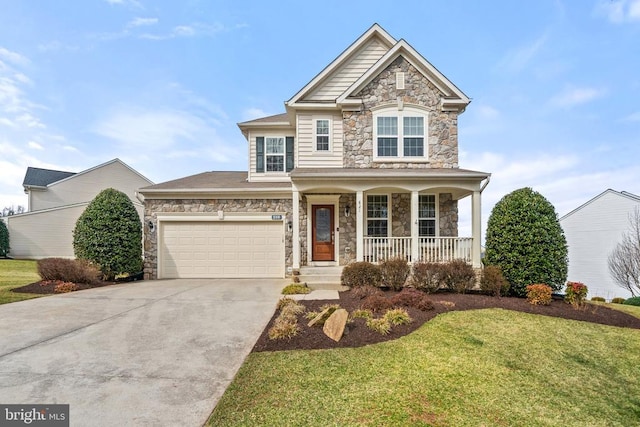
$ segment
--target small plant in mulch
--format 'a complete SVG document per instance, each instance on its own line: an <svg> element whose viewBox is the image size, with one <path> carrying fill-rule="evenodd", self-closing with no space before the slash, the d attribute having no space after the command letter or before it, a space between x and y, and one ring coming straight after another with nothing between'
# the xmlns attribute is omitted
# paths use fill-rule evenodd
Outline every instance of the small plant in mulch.
<svg viewBox="0 0 640 427"><path fill-rule="evenodd" d="M271 340L280 339L290 339L298 334L300 331L298 324L298 316L304 312L305 308L303 305L292 299L284 297L278 303L278 309L281 312L274 322L273 326L268 330L268 335Z"/></svg>
<svg viewBox="0 0 640 427"><path fill-rule="evenodd" d="M391 330L391 325L386 319L382 318L371 318L366 321L366 326L370 329L379 333L383 335L388 335Z"/></svg>
<svg viewBox="0 0 640 427"><path fill-rule="evenodd" d="M370 310L373 312L381 312L389 309L393 307L394 303L388 298L383 295L373 295L364 299L360 307L361 309Z"/></svg>
<svg viewBox="0 0 640 427"><path fill-rule="evenodd" d="M61 282L55 284L54 291L56 293L66 293L76 291L80 288L75 283L71 282Z"/></svg>
<svg viewBox="0 0 640 427"><path fill-rule="evenodd" d="M528 302L533 305L547 305L551 304L552 298L552 291L551 287L545 284L531 284L526 287L526 291L527 297Z"/></svg>
<svg viewBox="0 0 640 427"><path fill-rule="evenodd" d="M370 329L384 335L389 334L393 326L404 325L413 321L405 309L398 308L387 310L383 316L379 318L368 318L365 325Z"/></svg>
<svg viewBox="0 0 640 427"><path fill-rule="evenodd" d="M568 281L565 292L565 301L569 303L576 308L582 306L585 302L588 291L587 286L580 282L574 282Z"/></svg>
<svg viewBox="0 0 640 427"><path fill-rule="evenodd" d="M384 292L378 288L370 285L352 288L350 292L351 292L353 296L359 299L364 299L371 296L375 295L380 296L384 296Z"/></svg>
<svg viewBox="0 0 640 427"><path fill-rule="evenodd" d="M369 319L373 318L373 314L371 310L360 309L356 309L351 313L350 317L352 320L358 318Z"/></svg>
<svg viewBox="0 0 640 427"><path fill-rule="evenodd" d="M434 309L434 305L427 295L423 292L413 288L404 288L403 290L390 299L395 306L410 307L416 308L422 311L426 311Z"/></svg>
<svg viewBox="0 0 640 427"><path fill-rule="evenodd" d="M302 284L297 283L293 283L289 285L288 285L284 288L283 289L281 293L284 295L305 294L307 294L311 292L311 290L307 285L306 283Z"/></svg>

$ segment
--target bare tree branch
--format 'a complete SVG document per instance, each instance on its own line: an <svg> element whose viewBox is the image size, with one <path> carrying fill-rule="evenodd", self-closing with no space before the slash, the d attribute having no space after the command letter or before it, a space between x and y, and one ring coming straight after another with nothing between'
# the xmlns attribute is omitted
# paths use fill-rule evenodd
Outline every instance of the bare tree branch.
<svg viewBox="0 0 640 427"><path fill-rule="evenodd" d="M619 286L630 291L633 296L640 295L640 209L636 208L633 213L629 215L630 229L610 254L608 258L608 265L611 276Z"/></svg>

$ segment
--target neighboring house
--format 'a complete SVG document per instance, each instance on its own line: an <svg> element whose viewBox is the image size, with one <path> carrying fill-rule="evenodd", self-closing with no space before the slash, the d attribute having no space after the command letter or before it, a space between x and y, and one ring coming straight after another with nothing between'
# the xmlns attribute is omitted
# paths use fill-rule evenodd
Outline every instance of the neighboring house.
<svg viewBox="0 0 640 427"><path fill-rule="evenodd" d="M589 297L600 296L610 300L615 297L632 297L631 293L618 285L610 275L608 267L608 256L630 229L630 217L636 208L640 208L640 196L625 192L620 192L609 189L560 218L560 223L567 239L569 259L568 280L582 282L588 287Z"/></svg>
<svg viewBox="0 0 640 427"><path fill-rule="evenodd" d="M480 267L481 217L481 193L491 174L461 169L458 165L458 118L471 100L404 40L396 40L376 23L287 102L284 113L238 124L249 145L248 172L207 172L140 189L145 199L145 273L147 278L196 277L281 277L303 266L330 266L365 260L375 262L398 256L411 261L440 261L458 258ZM471 196L472 236L458 237L458 199Z"/></svg>
<svg viewBox="0 0 640 427"><path fill-rule="evenodd" d="M24 190L28 197L28 212L7 217L7 222L10 235L10 256L17 258L39 259L49 257L74 258L72 233L77 220L91 200L104 189L113 188L127 194L136 207L141 218L143 217L143 206L136 196L137 189L153 183L117 158L108 162L78 173L28 167L23 183Z"/></svg>

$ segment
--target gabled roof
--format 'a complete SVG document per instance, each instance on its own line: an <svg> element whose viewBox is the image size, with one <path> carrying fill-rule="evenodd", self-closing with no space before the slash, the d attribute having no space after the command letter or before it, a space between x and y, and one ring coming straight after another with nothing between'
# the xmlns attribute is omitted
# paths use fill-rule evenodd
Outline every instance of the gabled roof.
<svg viewBox="0 0 640 427"><path fill-rule="evenodd" d="M444 110L451 109L462 110L469 104L470 99L435 67L421 55L408 43L402 38L379 60L346 90L337 100L338 104L344 103L350 97L355 95L374 79L378 75L395 60L401 56L425 76L435 87L443 93L445 97L442 102L442 106Z"/></svg>
<svg viewBox="0 0 640 427"><path fill-rule="evenodd" d="M591 204L608 194L617 195L615 196L623 197L635 202L640 203L640 196L631 193L626 191L619 192L612 189L608 189L589 200L573 210L563 216L559 220L561 221L570 216L581 210L587 206Z"/></svg>
<svg viewBox="0 0 640 427"><path fill-rule="evenodd" d="M371 27L344 51L317 75L285 104L291 106L302 100L305 96L321 85L329 76L352 59L355 54L367 43L373 39L377 39L389 49L396 43L396 40L391 36L381 27L376 23Z"/></svg>
<svg viewBox="0 0 640 427"><path fill-rule="evenodd" d="M45 187L48 185L69 177L75 175L75 172L60 171L33 167L28 167L22 184L24 188L33 187Z"/></svg>
<svg viewBox="0 0 640 427"><path fill-rule="evenodd" d="M24 189L33 188L45 188L87 173L114 163L119 163L127 168L145 180L150 184L154 183L118 158L114 159L78 173L52 170L28 167L23 184Z"/></svg>

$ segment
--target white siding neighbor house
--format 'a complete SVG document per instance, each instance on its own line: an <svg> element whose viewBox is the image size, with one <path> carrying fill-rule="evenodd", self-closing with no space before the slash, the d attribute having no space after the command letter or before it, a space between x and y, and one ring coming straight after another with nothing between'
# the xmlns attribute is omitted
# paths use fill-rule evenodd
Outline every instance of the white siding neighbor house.
<svg viewBox="0 0 640 427"><path fill-rule="evenodd" d="M568 280L582 282L588 287L589 291L588 297L599 296L610 300L616 297L632 297L630 292L616 284L609 272L608 265L609 254L622 239L623 235L629 230L630 216L636 208L640 208L640 197L627 192L620 192L608 189L559 219L567 240L569 259Z"/></svg>
<svg viewBox="0 0 640 427"><path fill-rule="evenodd" d="M104 189L113 188L127 194L136 207L141 218L143 214L143 206L135 196L138 188L152 184L152 182L117 158L113 160L78 173L28 167L23 184L24 190L28 197L28 212L7 217L7 223L10 235L10 256L14 258L35 259L50 257L61 257L74 258L72 233L77 220L94 197Z"/></svg>
<svg viewBox="0 0 640 427"><path fill-rule="evenodd" d="M376 262L398 256L410 262L462 259L477 268L481 267L481 193L489 182L490 173L461 169L458 163L458 119L471 100L407 42L395 39L376 23L285 103L283 113L237 124L248 145L247 171L230 172L207 172L139 189L145 204L145 278L280 277L304 267L338 267L355 260ZM458 236L458 199L471 198L472 235Z"/></svg>

